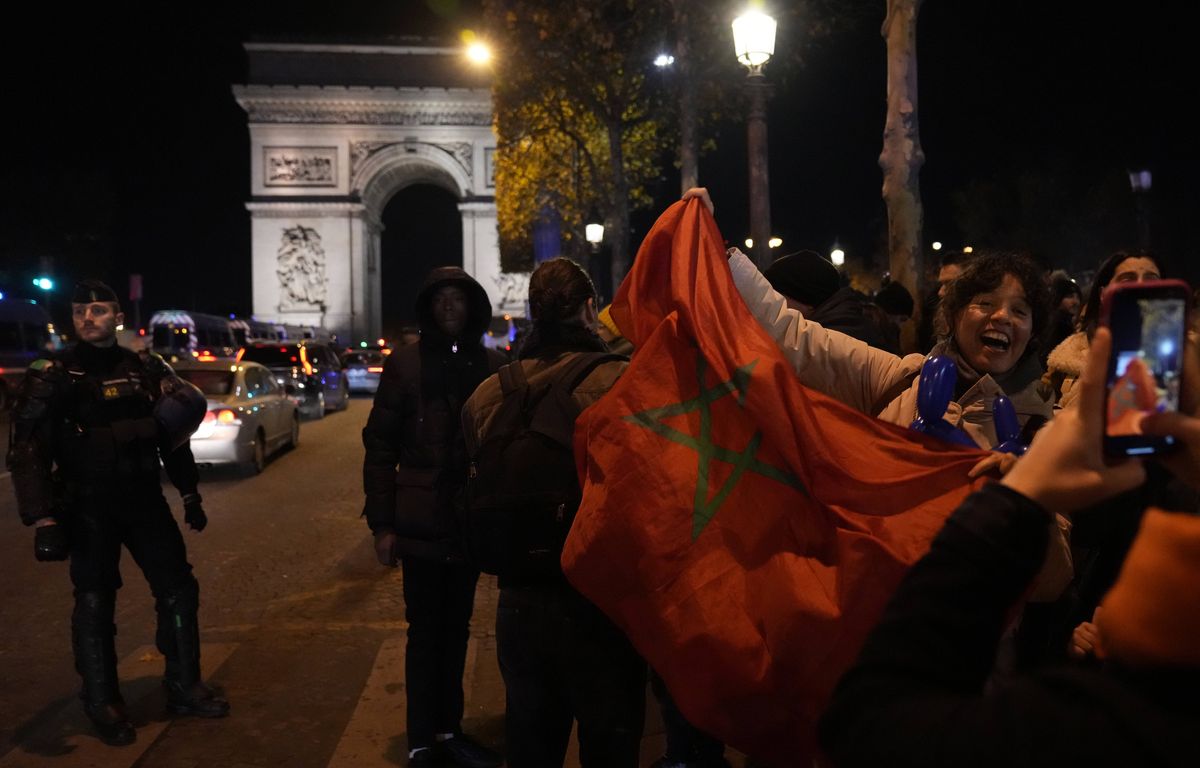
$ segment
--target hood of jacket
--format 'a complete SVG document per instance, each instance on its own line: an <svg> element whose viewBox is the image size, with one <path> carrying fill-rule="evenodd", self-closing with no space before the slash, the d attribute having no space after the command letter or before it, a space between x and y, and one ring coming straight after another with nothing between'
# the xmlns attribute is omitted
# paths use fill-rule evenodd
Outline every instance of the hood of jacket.
<svg viewBox="0 0 1200 768"><path fill-rule="evenodd" d="M432 299L436 291L442 287L454 285L460 288L466 293L468 301L468 317L461 335L464 340L478 340L488 328L492 315L492 306L487 294L481 285L460 267L447 266L434 269L427 277L417 298L416 307L417 318L423 334L431 331L439 332L432 311Z"/></svg>

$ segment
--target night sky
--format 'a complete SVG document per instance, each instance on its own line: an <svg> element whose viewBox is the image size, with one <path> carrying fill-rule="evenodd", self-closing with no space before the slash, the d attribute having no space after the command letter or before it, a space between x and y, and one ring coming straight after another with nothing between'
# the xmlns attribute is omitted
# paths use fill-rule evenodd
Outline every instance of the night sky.
<svg viewBox="0 0 1200 768"><path fill-rule="evenodd" d="M29 279L43 269L66 285L86 273L103 276L124 296L130 272L144 274L143 322L154 308L250 313L249 159L247 123L229 88L246 77L242 41L256 37L347 40L440 33L476 25L477 2L434 1L374 3L348 1L318 5L292 3L198 4L185 16L163 4L64 12L48 3L11 32L4 50L7 156L0 166L0 289L9 295L33 295ZM1200 237L1192 223L1199 199L1192 125L1181 118L1195 96L1195 66L1185 52L1187 25L1159 1L1125 5L1121 15L1102 14L1095 2L954 2L931 0L923 6L919 31L920 129L927 160L920 176L927 241L1033 249L1046 263L1079 271L1093 266L1114 248L1137 246L1139 231L1127 171L1146 167L1154 176L1146 205L1150 242L1174 274L1200 283ZM804 67L767 73L776 85L769 118L773 230L784 239L784 251L806 247L826 251L837 241L848 253L852 267L879 268L886 223L878 164L885 105L884 43L879 34L884 4L877 15L822 41L806 41L804 29L781 28L777 46L805 45ZM718 222L729 241L746 236L745 124L728 121L716 127L717 148L701 160L701 180L714 191ZM659 204L635 217L636 239L678 194L677 174L668 167L655 191ZM437 212L419 208L434 196L417 196L397 221L438 221ZM979 232L990 233L991 243L973 240Z"/></svg>

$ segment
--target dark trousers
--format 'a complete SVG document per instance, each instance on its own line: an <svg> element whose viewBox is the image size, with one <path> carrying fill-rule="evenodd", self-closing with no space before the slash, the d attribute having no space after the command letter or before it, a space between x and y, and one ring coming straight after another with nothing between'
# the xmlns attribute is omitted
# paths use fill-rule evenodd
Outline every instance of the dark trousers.
<svg viewBox="0 0 1200 768"><path fill-rule="evenodd" d="M113 493L84 497L77 502L67 523L70 540L70 574L76 595L86 592L115 592L122 584L119 567L122 545L127 548L147 580L155 597L162 598L190 585L192 568L189 563L182 535L159 486L123 488L120 494Z"/></svg>
<svg viewBox="0 0 1200 768"><path fill-rule="evenodd" d="M406 653L407 715L409 748L432 746L438 733L459 733L464 709L464 697L462 684L478 571L464 564L447 564L406 557L402 559L403 588L408 626Z"/></svg>
<svg viewBox="0 0 1200 768"><path fill-rule="evenodd" d="M644 720L646 665L621 631L595 607L566 584L540 587L506 587L501 590L497 620L497 652L506 690L506 741L507 765L511 768L560 768L564 760L573 721L578 721L579 760L582 768L637 768Z"/></svg>
<svg viewBox="0 0 1200 768"><path fill-rule="evenodd" d="M151 485L131 484L116 491L84 496L73 503L71 515L64 520L70 543L70 575L74 587L75 607L72 616L72 639L76 668L83 680L83 700L95 705L119 700L114 634L115 594L122 584L119 566L122 546L128 549L150 585L157 602L159 622L157 640L166 660L168 678L190 682L199 679L199 643L195 631L198 588L191 573L182 536L157 483Z"/></svg>

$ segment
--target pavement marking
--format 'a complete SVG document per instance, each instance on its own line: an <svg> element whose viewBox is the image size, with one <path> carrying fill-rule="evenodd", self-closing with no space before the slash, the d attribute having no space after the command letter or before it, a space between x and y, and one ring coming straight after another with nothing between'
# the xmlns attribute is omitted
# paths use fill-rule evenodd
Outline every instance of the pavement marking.
<svg viewBox="0 0 1200 768"><path fill-rule="evenodd" d="M402 633L389 638L382 643L371 672L354 711L328 764L328 768L395 768L404 757L401 739L406 727L407 697L405 666L406 634ZM474 638L469 638L463 684L465 697L470 699L478 653L478 641Z"/></svg>
<svg viewBox="0 0 1200 768"><path fill-rule="evenodd" d="M96 736L79 703L73 700L62 707L46 724L27 736L0 760L0 768L133 768L171 724L163 708L165 699L161 690L162 658L153 645L145 645L134 650L119 663L118 672L123 694L129 705L131 719L137 728L137 739L134 744L123 747L111 747L103 744ZM225 663L237 647L236 643L202 643L202 663L208 677Z"/></svg>
<svg viewBox="0 0 1200 768"><path fill-rule="evenodd" d="M382 643L373 667L354 711L328 764L328 768L395 768L397 762L389 756L393 739L406 728L406 691L405 658L406 634L400 634L389 638Z"/></svg>

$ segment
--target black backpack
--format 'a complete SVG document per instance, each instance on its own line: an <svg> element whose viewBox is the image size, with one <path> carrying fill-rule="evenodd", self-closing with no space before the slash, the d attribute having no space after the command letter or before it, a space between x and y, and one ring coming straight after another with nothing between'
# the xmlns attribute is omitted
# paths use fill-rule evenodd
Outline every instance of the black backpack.
<svg viewBox="0 0 1200 768"><path fill-rule="evenodd" d="M471 460L467 491L465 539L469 561L484 572L519 581L540 581L561 575L559 559L581 498L572 443L576 418L580 412L570 394L599 364L627 358L609 353L578 353L552 380L529 387L520 361L501 367L498 372L504 399L491 420L487 435Z"/></svg>

